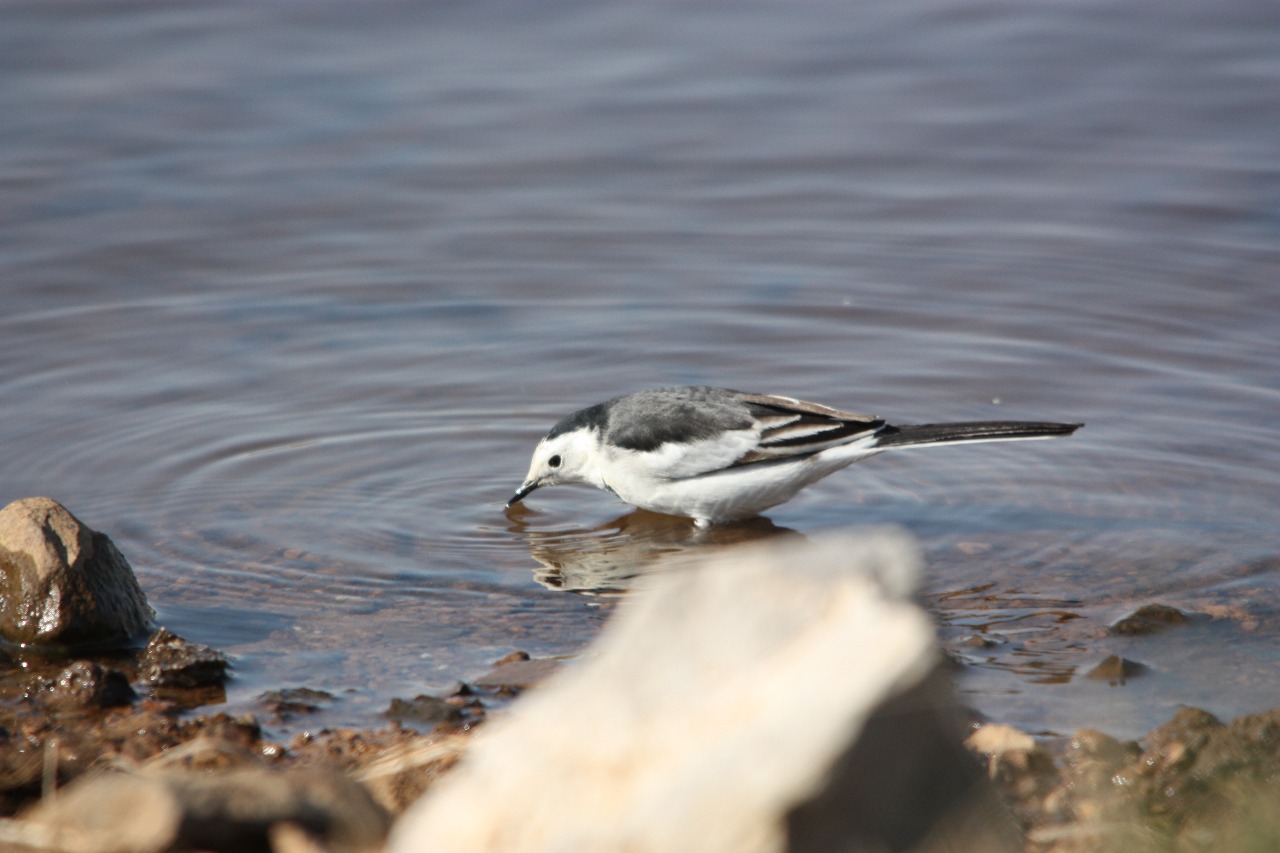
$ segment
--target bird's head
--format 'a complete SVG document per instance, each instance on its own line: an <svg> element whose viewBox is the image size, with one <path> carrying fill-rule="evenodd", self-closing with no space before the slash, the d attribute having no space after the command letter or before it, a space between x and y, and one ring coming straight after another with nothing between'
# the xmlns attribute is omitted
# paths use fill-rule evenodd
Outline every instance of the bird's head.
<svg viewBox="0 0 1280 853"><path fill-rule="evenodd" d="M595 473L595 459L598 452L598 432L585 427L566 432L558 433L554 430L536 446L528 473L523 483L506 505L513 506L539 487L578 483L601 486L599 475Z"/></svg>

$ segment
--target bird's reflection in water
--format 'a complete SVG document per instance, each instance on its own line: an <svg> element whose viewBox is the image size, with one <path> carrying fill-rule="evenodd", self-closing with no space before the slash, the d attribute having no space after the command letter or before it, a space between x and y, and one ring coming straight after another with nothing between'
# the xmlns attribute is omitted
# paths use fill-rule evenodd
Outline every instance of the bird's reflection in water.
<svg viewBox="0 0 1280 853"><path fill-rule="evenodd" d="M540 565L533 573L535 581L547 588L584 594L617 595L641 584L656 572L679 569L681 555L701 555L704 549L738 544L778 536L802 536L797 531L778 526L764 517L699 529L688 519L635 510L592 528L547 531L533 530L526 517L533 514L519 504L507 511L511 531L527 539L531 555Z"/></svg>

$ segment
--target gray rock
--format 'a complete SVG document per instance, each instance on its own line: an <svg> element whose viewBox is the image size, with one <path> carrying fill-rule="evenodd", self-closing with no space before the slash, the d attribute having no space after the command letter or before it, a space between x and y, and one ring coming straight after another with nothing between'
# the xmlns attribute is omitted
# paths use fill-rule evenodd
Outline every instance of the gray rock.
<svg viewBox="0 0 1280 853"><path fill-rule="evenodd" d="M96 851L94 853L157 853L171 849L178 837L183 815L180 804L168 787L156 778L131 773L111 772L79 780L58 793L56 797L44 800L25 816L22 826L33 841L47 835L47 841L36 849Z"/></svg>
<svg viewBox="0 0 1280 853"><path fill-rule="evenodd" d="M154 616L130 566L108 537L85 526L60 504L48 498L27 498L13 502L0 511L0 637L14 643L72 646L88 645L103 646L126 644L146 632Z"/></svg>
<svg viewBox="0 0 1280 853"><path fill-rule="evenodd" d="M652 851L1014 850L1021 848L1011 817L1002 811L981 767L961 746L963 732L927 615L908 599L917 582L919 559L914 544L901 533L882 533L808 543L791 537L770 544L708 551L702 562L655 574L653 585L627 598L590 651L515 702L508 716L487 723L457 767L414 805L394 829L388 851L535 851L617 849Z"/></svg>
<svg viewBox="0 0 1280 853"><path fill-rule="evenodd" d="M92 842L84 849L138 853L175 849L190 849L236 853L270 853L272 829L285 825L297 827L332 851L378 851L391 819L363 786L341 774L331 770L281 771L249 768L213 773L177 772L103 772L75 782L54 799L43 802L26 817L27 826L55 830L66 840Z"/></svg>
<svg viewBox="0 0 1280 853"><path fill-rule="evenodd" d="M268 850L267 833L275 824L290 823L301 828L333 850L355 850L378 849L386 835L391 819L363 786L338 772L319 768L296 771L236 770L221 774L173 774L166 779L182 804L184 816L181 837L182 844L197 849L234 851Z"/></svg>

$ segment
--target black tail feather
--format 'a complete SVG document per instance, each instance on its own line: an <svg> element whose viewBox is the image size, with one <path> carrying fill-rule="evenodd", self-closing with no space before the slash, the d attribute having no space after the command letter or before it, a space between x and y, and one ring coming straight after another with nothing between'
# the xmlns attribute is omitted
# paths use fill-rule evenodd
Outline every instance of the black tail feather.
<svg viewBox="0 0 1280 853"><path fill-rule="evenodd" d="M878 433L876 447L883 448L971 441L1034 439L1070 435L1084 424L1041 422L962 422L956 423L886 426Z"/></svg>

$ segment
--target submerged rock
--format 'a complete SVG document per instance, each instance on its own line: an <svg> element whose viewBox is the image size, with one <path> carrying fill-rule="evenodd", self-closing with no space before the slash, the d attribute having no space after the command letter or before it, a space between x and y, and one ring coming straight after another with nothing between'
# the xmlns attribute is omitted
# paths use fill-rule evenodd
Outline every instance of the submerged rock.
<svg viewBox="0 0 1280 853"><path fill-rule="evenodd" d="M884 534L717 550L702 563L655 575L655 583L626 601L589 652L516 702L508 716L486 725L456 770L407 813L391 838L390 851L609 849L731 851L882 849L1017 849L1011 818L998 806L977 762L960 747L960 728L927 615L908 599L918 575L918 552L904 535Z"/></svg>
<svg viewBox="0 0 1280 853"><path fill-rule="evenodd" d="M532 658L526 653L518 652L511 654L496 662L492 669L475 680L476 687L501 693L517 694L544 680L562 667L564 662L553 658Z"/></svg>
<svg viewBox="0 0 1280 853"><path fill-rule="evenodd" d="M1119 635L1147 635L1157 633L1176 625L1187 624L1191 618L1182 611L1170 606L1161 604L1150 604L1142 607L1119 620L1110 627L1111 633Z"/></svg>
<svg viewBox="0 0 1280 853"><path fill-rule="evenodd" d="M0 637L13 643L68 646L91 645L99 646L126 645L147 631L154 615L128 563L108 537L85 526L61 504L49 498L25 498L12 503L0 510Z"/></svg>
<svg viewBox="0 0 1280 853"><path fill-rule="evenodd" d="M1096 680L1105 680L1115 684L1123 684L1128 679L1144 674L1148 669L1145 665L1135 661L1112 654L1105 658L1087 672L1085 673L1085 677Z"/></svg>

